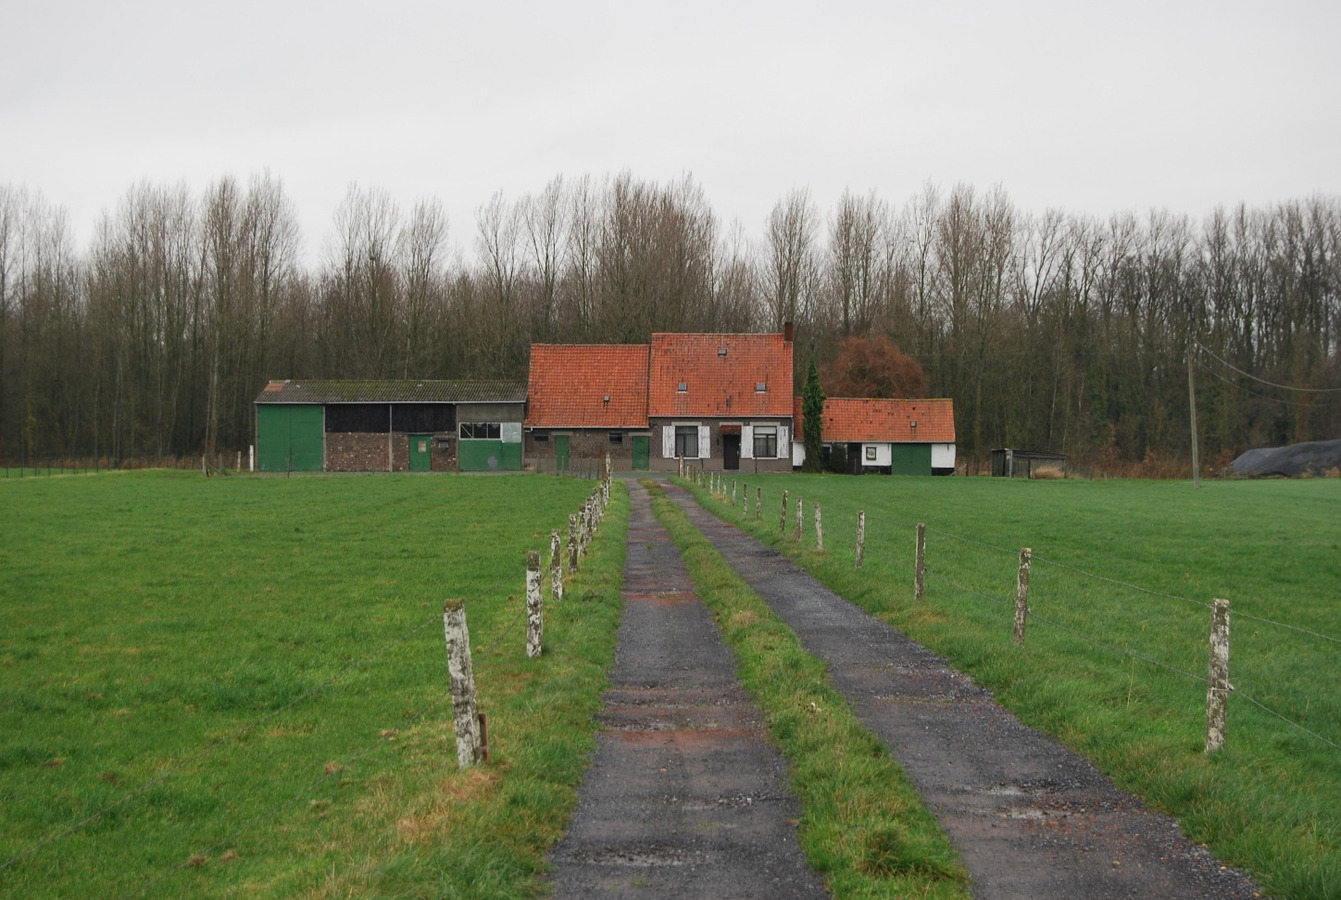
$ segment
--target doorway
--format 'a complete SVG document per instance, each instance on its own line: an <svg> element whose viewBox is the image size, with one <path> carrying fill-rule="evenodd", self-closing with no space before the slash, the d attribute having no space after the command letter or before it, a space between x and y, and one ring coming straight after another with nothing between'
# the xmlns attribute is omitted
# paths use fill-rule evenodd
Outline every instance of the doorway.
<svg viewBox="0 0 1341 900"><path fill-rule="evenodd" d="M739 469L741 445L741 434L722 434L723 448L723 461L724 469L733 471Z"/></svg>

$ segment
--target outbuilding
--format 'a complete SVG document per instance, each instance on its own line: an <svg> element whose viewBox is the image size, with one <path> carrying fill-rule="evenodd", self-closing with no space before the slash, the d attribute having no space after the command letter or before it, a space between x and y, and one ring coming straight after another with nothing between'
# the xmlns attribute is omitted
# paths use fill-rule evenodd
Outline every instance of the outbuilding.
<svg viewBox="0 0 1341 900"><path fill-rule="evenodd" d="M873 473L911 475L946 475L954 473L956 444L953 403L951 399L825 398L822 431L823 443L842 470L852 474ZM793 465L798 468L805 462L804 427L801 397L794 398L794 417L797 424L796 440L793 445Z"/></svg>
<svg viewBox="0 0 1341 900"><path fill-rule="evenodd" d="M531 347L525 441L526 466L542 471L569 471L609 458L616 470L647 470L650 466L650 433L648 419L648 385L649 345L535 345Z"/></svg>
<svg viewBox="0 0 1341 900"><path fill-rule="evenodd" d="M256 400L257 468L262 471L475 471L520 470L522 466L522 426L527 388L523 383L507 381L396 380L390 381L292 379L269 382Z"/></svg>

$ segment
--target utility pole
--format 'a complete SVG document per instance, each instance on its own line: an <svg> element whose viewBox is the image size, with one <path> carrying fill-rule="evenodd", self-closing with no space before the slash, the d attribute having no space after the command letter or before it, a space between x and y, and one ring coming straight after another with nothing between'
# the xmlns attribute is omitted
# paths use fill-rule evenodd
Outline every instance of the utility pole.
<svg viewBox="0 0 1341 900"><path fill-rule="evenodd" d="M1195 343L1195 338L1189 334L1187 353L1191 439L1192 466L1194 489L1199 488L1199 448L1196 399L1193 371L1193 358Z"/></svg>

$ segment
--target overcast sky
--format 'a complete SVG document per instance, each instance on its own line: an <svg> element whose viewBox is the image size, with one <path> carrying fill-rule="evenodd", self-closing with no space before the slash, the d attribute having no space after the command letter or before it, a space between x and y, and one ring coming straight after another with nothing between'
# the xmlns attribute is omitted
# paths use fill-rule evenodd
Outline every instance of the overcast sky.
<svg viewBox="0 0 1341 900"><path fill-rule="evenodd" d="M808 187L825 215L845 189L877 194L899 207L930 181L947 190L962 181L982 191L1000 183L1019 208L1096 214L1164 208L1200 217L1219 204L1264 205L1319 193L1341 195L1341 4L1337 0L1095 3L1067 2L493 2L229 0L0 0L0 182L34 190L68 211L81 250L98 218L138 182L187 185L195 196L223 175L246 179L265 168L278 177L298 210L309 259L318 259L335 210L351 185L385 189L405 210L425 196L440 199L449 214L452 242L473 254L475 209L500 189L509 200L539 190L552 178L619 174L664 183L691 174L721 219L758 238L770 208L795 187Z"/></svg>

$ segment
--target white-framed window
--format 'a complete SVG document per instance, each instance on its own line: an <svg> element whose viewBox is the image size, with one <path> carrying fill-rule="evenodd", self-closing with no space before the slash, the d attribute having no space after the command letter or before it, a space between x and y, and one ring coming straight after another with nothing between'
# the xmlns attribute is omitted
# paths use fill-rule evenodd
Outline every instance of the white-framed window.
<svg viewBox="0 0 1341 900"><path fill-rule="evenodd" d="M487 439L498 440L501 436L501 430L500 423L475 423L461 422L459 426L459 435L461 439Z"/></svg>
<svg viewBox="0 0 1341 900"><path fill-rule="evenodd" d="M779 442L778 437L778 427L774 425L753 425L752 430L752 446L754 458L772 459L778 457Z"/></svg>
<svg viewBox="0 0 1341 900"><path fill-rule="evenodd" d="M674 452L675 457L700 458L699 447L699 425L675 425Z"/></svg>

